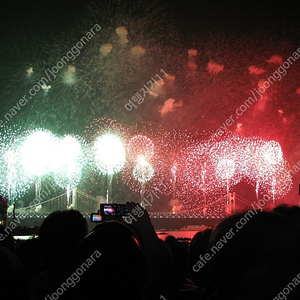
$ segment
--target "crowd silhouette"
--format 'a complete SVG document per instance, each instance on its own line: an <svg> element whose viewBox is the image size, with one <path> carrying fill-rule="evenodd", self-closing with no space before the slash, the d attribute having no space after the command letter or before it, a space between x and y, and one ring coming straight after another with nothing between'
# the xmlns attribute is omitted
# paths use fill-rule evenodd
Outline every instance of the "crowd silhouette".
<svg viewBox="0 0 300 300"><path fill-rule="evenodd" d="M256 212L241 228L235 225L244 217L244 213L237 213L223 220L214 228L198 232L189 243L184 243L169 234L164 241L158 238L146 211L131 224L114 220L100 223L89 232L86 221L79 211L74 210L56 211L50 214L41 225L38 237L18 242L1 225L0 230L4 237L0 242L0 274L2 295L8 299L38 300L43 299L55 300L60 299L128 299L139 300L158 299L243 300L262 299L291 300L300 298L300 208L281 205L268 212ZM129 212L134 210L138 204L132 202L126 204Z"/></svg>

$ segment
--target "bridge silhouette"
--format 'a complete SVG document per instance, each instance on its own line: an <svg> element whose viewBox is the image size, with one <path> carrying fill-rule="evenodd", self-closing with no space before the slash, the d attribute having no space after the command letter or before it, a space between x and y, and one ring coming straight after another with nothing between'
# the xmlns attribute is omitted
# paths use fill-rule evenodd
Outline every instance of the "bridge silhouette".
<svg viewBox="0 0 300 300"><path fill-rule="evenodd" d="M100 200L76 188L72 191L70 196L68 198L66 193L62 194L35 204L30 205L20 208L16 207L14 213L16 215L22 214L21 215L28 218L45 218L50 213L56 210L75 209L80 211L84 217L88 218L92 212L97 212L100 206ZM234 192L223 196L218 199L211 202L207 201L207 203L190 210L184 209L177 212L172 211L168 212L149 212L150 217L156 219L177 219L200 218L223 218L236 212L247 211L245 210L253 209L253 203L245 199ZM223 212L215 213L213 207L217 205L220 205L224 207ZM10 208L8 211L8 217L13 218L13 212Z"/></svg>

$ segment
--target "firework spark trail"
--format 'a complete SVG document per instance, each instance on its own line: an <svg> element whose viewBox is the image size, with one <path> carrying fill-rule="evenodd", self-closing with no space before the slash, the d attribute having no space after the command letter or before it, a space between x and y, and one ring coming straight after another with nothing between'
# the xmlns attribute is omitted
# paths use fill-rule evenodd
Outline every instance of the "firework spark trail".
<svg viewBox="0 0 300 300"><path fill-rule="evenodd" d="M283 156L282 150L278 142L272 141L267 141L263 140L261 144L256 150L254 157L255 167L257 168L255 181L260 182L261 189L273 196L273 200L285 196L290 189L292 184L291 177L288 173L288 166Z"/></svg>
<svg viewBox="0 0 300 300"><path fill-rule="evenodd" d="M292 182L291 177L288 172L288 166L283 156L280 145L274 141L267 141L257 137L247 138L231 133L227 133L221 137L217 137L213 135L205 142L193 142L188 145L182 153L181 157L177 160L176 173L178 175L177 184L177 193L182 202L185 207L190 209L198 207L206 203L206 196L210 199L215 199L216 195L220 197L228 192L238 183L243 180L256 186L257 192L260 189L273 195L274 199L280 198L284 196L290 191Z"/></svg>
<svg viewBox="0 0 300 300"><path fill-rule="evenodd" d="M127 163L125 168L125 172L122 173L122 175L127 185L128 185L135 190L139 189L144 191L146 187L145 184L152 179L155 173L153 166L149 162L155 161L155 159L152 159L155 153L155 149L153 141L145 135L138 134L131 137L128 142L126 147L127 153Z"/></svg>
<svg viewBox="0 0 300 300"><path fill-rule="evenodd" d="M149 192L154 189L159 188L160 184L164 181L162 176L161 167L162 162L159 158L159 154L161 150L159 147L158 139L160 135L161 130L153 127L152 123L143 122L131 128L132 137L130 138L126 148L127 150L128 158L125 166L122 172L122 178L124 183L132 190L137 192L141 192L141 183L138 179L134 175L139 168L139 160L141 159L145 161L148 165L149 176L142 188L144 192Z"/></svg>
<svg viewBox="0 0 300 300"><path fill-rule="evenodd" d="M139 157L137 160L137 164L135 166L133 170L133 177L138 181L141 183L142 187L141 189L142 189L144 184L150 180L154 175L154 169L149 162L146 161L143 157Z"/></svg>
<svg viewBox="0 0 300 300"><path fill-rule="evenodd" d="M159 150L158 154L159 168L160 174L161 174L165 184L168 188L164 192L171 195L175 198L177 197L177 181L180 177L182 172L182 165L184 164L183 160L185 156L185 152L188 146L194 142L194 136L187 132L173 129L174 130L159 132L157 138L157 142Z"/></svg>
<svg viewBox="0 0 300 300"><path fill-rule="evenodd" d="M132 161L136 161L139 156L143 156L147 161L152 159L154 152L154 145L152 140L146 136L141 134L139 134L132 137L131 137L127 145L127 150L128 156Z"/></svg>
<svg viewBox="0 0 300 300"><path fill-rule="evenodd" d="M31 177L27 175L22 166L21 162L20 143L21 141L20 130L14 126L10 128L4 128L0 136L0 157L2 162L0 166L0 189L1 195L6 196L10 201L12 203L24 196L30 187L32 183Z"/></svg>

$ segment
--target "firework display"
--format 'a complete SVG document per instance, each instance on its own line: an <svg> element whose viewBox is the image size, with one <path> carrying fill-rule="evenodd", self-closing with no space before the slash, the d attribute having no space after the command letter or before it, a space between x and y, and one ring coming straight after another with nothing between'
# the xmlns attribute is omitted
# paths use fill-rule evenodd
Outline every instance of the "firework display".
<svg viewBox="0 0 300 300"><path fill-rule="evenodd" d="M119 123L115 120L108 118L102 118L93 120L86 128L84 138L86 143L90 145L90 150L89 157L91 168L90 172L92 177L94 173L107 174L107 172L112 173L119 172L122 168L125 162L125 151L124 146L128 134L128 130L126 126ZM114 158L114 155L116 155L119 157ZM111 171L107 169L112 168ZM114 163L116 164L114 168Z"/></svg>
<svg viewBox="0 0 300 300"><path fill-rule="evenodd" d="M153 177L155 172L154 169L148 161L153 157L154 153L154 145L152 140L146 136L140 134L138 135L134 135L129 141L127 145L128 162L135 165L132 172L134 179L141 183L142 186L147 182Z"/></svg>
<svg viewBox="0 0 300 300"><path fill-rule="evenodd" d="M112 184L113 176L121 170L126 162L125 145L129 134L128 127L120 123L113 119L107 118L100 118L98 119L94 119L86 128L84 132L84 140L89 145L88 160L88 167L85 175L86 182L90 192L93 189L103 188L107 185L106 194L107 203L108 199L112 193ZM118 158L113 156L116 154Z"/></svg>
<svg viewBox="0 0 300 300"><path fill-rule="evenodd" d="M142 188L144 193L149 193L156 189L166 194L167 189L166 185L161 184L167 182L166 178L165 178L163 169L168 167L162 158L161 160L161 144L160 140L163 136L165 131L155 127L151 122L142 122L130 128L131 135L126 146L127 160L121 174L123 182L133 191L141 193L141 188ZM142 171L141 163L148 165L148 169L150 176L149 175L144 178L149 180L146 180L142 187L141 187L141 182L136 178L140 178L138 170ZM136 177L133 175L136 174Z"/></svg>
<svg viewBox="0 0 300 300"><path fill-rule="evenodd" d="M54 175L54 179L57 185L63 188L72 189L76 187L79 183L81 179L82 174L82 170L86 162L85 161L83 146L79 139L79 138L69 135L67 135L60 140L56 148L56 165Z"/></svg>
<svg viewBox="0 0 300 300"><path fill-rule="evenodd" d="M230 133L227 133L219 138L213 135L208 139L204 141L199 141L195 140L185 147L183 151L177 155L176 165L170 165L170 170L176 173L176 193L186 209L195 209L200 206L206 206L230 192L235 185L241 181L245 181L255 186L258 195L259 190L272 196L274 200L284 197L291 189L292 181L288 171L288 166L282 154L281 146L276 142L265 140L257 137L251 138L247 138Z"/></svg>
<svg viewBox="0 0 300 300"><path fill-rule="evenodd" d="M186 209L196 209L200 206L206 206L211 210L210 204L230 192L234 186L243 180L256 187L257 193L262 192L272 194L275 199L283 198L290 190L292 182L288 172L288 166L283 156L280 145L274 141L268 141L258 137L244 137L230 132L220 135L212 134L204 138L175 130L170 132L156 131L151 130L152 137L145 136L141 133L133 135L132 139L127 146L128 160L136 163L136 159L140 155L148 158L152 165L154 172L154 176L147 184L147 190L156 189L155 179L159 177L167 188L162 192L167 195L172 195L174 199L178 198ZM124 168L122 174L123 181L134 191L138 192L140 188L140 182L136 172L137 164L132 163L130 167ZM223 202L212 208L220 212L226 203L226 197Z"/></svg>
<svg viewBox="0 0 300 300"><path fill-rule="evenodd" d="M273 141L261 141L260 145L256 147L255 151L253 155L253 167L251 175L252 180L256 182L256 189L259 190L260 189L269 194L273 196L273 200L280 198L286 195L291 188L292 181L291 176L288 171L288 167L286 162L284 159L281 147L277 142Z"/></svg>
<svg viewBox="0 0 300 300"><path fill-rule="evenodd" d="M144 157L140 157L137 159L137 163L136 165L133 169L133 175L135 179L143 185L144 184L151 179L154 175L154 170L150 163L147 162Z"/></svg>
<svg viewBox="0 0 300 300"><path fill-rule="evenodd" d="M222 211L226 203L226 199L214 205L217 200L229 194L239 182L245 181L254 186L257 196L262 192L271 196L274 202L288 194L292 186L292 178L289 171L289 166L283 154L280 144L275 141L270 141L257 137L245 137L229 132L222 135L211 134L204 137L174 130L170 131L165 131L160 128L155 128L153 124L145 123L129 128L111 119L102 118L94 121L87 127L85 139L89 141L89 150L87 154L85 143L77 136L67 135L61 138L46 129L37 129L23 132L19 130L7 128L1 136L0 153L2 160L0 190L2 194L16 200L25 194L34 181L36 182L36 191L38 191L41 178L47 174L53 176L57 185L69 191L79 185L83 178L82 170L88 165L93 165L92 169L100 176L106 176L107 185L112 195L112 179L115 174L121 172L122 181L133 191L143 195L147 192L159 190L161 194L180 202L183 207L188 210L195 210L202 207L207 211L212 210L216 212Z"/></svg>
<svg viewBox="0 0 300 300"><path fill-rule="evenodd" d="M102 174L107 174L112 175L117 172L121 171L122 168L125 162L125 151L121 140L116 135L112 134L103 134L96 139L94 143L93 148L95 155L95 159L96 165L99 170Z"/></svg>
<svg viewBox="0 0 300 300"><path fill-rule="evenodd" d="M30 176L36 177L40 177L50 172L54 172L55 161L56 157L53 154L53 150L56 146L58 141L56 136L54 134L47 130L36 129L28 133L26 137L20 147L21 163L25 171Z"/></svg>
<svg viewBox="0 0 300 300"><path fill-rule="evenodd" d="M154 153L154 145L152 140L146 136L141 134L139 134L132 137L131 137L127 145L128 155L130 159L130 160L135 161L140 156L142 156L147 160L151 159Z"/></svg>
<svg viewBox="0 0 300 300"><path fill-rule="evenodd" d="M60 139L55 150L56 162L54 177L55 183L62 188L66 189L67 199L67 204L70 205L70 194L71 190L75 188L79 183L82 177L82 171L86 162L83 143L80 140L80 138L69 135L67 135Z"/></svg>
<svg viewBox="0 0 300 300"><path fill-rule="evenodd" d="M124 124L122 124L113 119L104 117L104 118L95 119L91 122L90 122L89 126L86 126L84 133L84 138L87 143L92 144L100 135L104 134L104 133L117 135L122 141L122 142L126 142L127 137L129 134L128 127Z"/></svg>
<svg viewBox="0 0 300 300"><path fill-rule="evenodd" d="M138 134L132 136L129 140L126 147L127 153L127 163L125 169L123 173L123 177L126 182L126 177L129 179L126 184L130 184L131 180L131 186L135 191L140 190L140 192L145 190L145 184L153 178L155 171L153 167L149 162L153 158L154 152L154 144L152 140L145 135Z"/></svg>

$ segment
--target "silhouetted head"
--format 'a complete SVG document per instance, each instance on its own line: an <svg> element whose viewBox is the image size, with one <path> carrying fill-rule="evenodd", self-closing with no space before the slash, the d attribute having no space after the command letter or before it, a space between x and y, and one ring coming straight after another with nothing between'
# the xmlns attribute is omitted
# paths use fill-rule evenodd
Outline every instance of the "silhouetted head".
<svg viewBox="0 0 300 300"><path fill-rule="evenodd" d="M254 299L272 299L278 295L287 285L291 281L298 275L300 268L300 225L296 222L283 216L272 213L253 213L251 215L239 214L234 215L223 221L215 228L210 238L209 249L214 249L215 254L209 262L211 270L211 275L213 282L223 299L229 300L230 299L247 300ZM299 299L299 291L296 289L289 294L288 299ZM234 235L227 235L231 230ZM212 254L213 250L208 253Z"/></svg>
<svg viewBox="0 0 300 300"><path fill-rule="evenodd" d="M174 236L170 235L166 237L165 241L168 245L171 248L174 259L174 263L180 282L184 282L183 281L187 276L187 252L181 242L177 240Z"/></svg>
<svg viewBox="0 0 300 300"><path fill-rule="evenodd" d="M148 273L147 264L146 260L142 252L141 243L138 238L128 226L115 220L98 224L93 230L80 244L76 251L75 268L80 266L93 256L94 261L89 261L91 265L85 270L79 283L76 292L78 299L82 296L94 299L119 299L121 295L125 299L140 299L141 294L141 290L146 281Z"/></svg>
<svg viewBox="0 0 300 300"><path fill-rule="evenodd" d="M74 250L79 243L87 234L87 223L79 211L75 210L66 210L64 211L56 211L47 216L40 228L39 235L39 239L41 244L41 248L44 255L46 264L50 269L58 267L59 268L69 264L73 256Z"/></svg>
<svg viewBox="0 0 300 300"><path fill-rule="evenodd" d="M211 291L211 287L209 277L209 269L207 264L202 268L198 270L198 268L193 268L199 260L199 255L204 255L207 251L208 244L210 235L213 229L207 229L203 231L196 233L192 240L190 244L189 255L188 265L190 277L193 282L198 288L207 290Z"/></svg>
<svg viewBox="0 0 300 300"><path fill-rule="evenodd" d="M278 213L295 220L295 221L300 222L300 207L298 206L288 206L287 204L283 204L278 206L273 209L273 212Z"/></svg>

